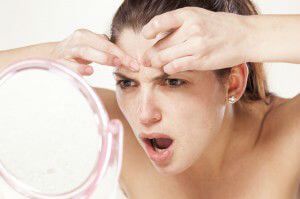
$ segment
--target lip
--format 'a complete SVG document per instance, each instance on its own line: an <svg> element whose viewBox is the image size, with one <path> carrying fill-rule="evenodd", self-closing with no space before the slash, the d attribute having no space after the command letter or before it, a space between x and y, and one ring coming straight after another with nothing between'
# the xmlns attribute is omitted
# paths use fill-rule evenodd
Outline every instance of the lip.
<svg viewBox="0 0 300 199"><path fill-rule="evenodd" d="M138 136L143 139L147 138L147 139L162 138L168 138L173 140L173 141L175 140L171 137L165 134L157 133L148 133L150 134L144 133L142 133Z"/></svg>
<svg viewBox="0 0 300 199"><path fill-rule="evenodd" d="M157 164L162 166L167 164L170 160L172 157L174 153L174 139L169 136L165 134L157 133L152 133L148 134L144 133L142 133L139 135L145 146L147 154L148 154L149 158ZM168 138L173 140L172 144L166 149L160 150L162 151L155 151L150 142L150 139L154 139L155 138Z"/></svg>

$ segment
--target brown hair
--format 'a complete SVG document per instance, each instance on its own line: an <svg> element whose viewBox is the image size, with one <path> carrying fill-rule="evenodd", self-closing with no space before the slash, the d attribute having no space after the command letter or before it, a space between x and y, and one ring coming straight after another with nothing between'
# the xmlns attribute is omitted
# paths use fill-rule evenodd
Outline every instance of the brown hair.
<svg viewBox="0 0 300 199"><path fill-rule="evenodd" d="M243 15L257 15L258 12L251 0L124 0L114 16L111 27L111 42L116 43L119 36L124 28L130 28L136 32L140 32L144 25L145 25L155 16L166 12L184 7L192 6L193 7L199 7L216 12L228 12ZM270 96L262 63L254 63L248 62L249 74L245 92L242 98L243 101L264 100L266 103L266 98ZM215 70L217 77L226 77L230 72L231 68Z"/></svg>

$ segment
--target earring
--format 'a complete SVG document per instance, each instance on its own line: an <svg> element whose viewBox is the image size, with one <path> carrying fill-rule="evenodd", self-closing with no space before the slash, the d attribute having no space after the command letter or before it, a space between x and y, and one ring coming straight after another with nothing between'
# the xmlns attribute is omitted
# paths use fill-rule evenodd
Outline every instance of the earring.
<svg viewBox="0 0 300 199"><path fill-rule="evenodd" d="M236 100L235 96L230 96L232 97L228 97L230 98L228 99L230 104L234 104Z"/></svg>

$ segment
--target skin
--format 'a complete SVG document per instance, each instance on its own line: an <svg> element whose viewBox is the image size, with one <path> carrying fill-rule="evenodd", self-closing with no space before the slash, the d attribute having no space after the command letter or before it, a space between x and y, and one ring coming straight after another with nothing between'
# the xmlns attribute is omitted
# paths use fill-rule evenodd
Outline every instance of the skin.
<svg viewBox="0 0 300 199"><path fill-rule="evenodd" d="M102 89L97 89L98 94L104 102L112 118L118 118L122 121L125 130L124 141L124 151L122 171L120 180L120 184L124 192L128 198L168 198L257 198L298 198L297 191L297 187L299 183L298 160L298 153L297 151L299 146L295 140L297 136L296 132L287 134L286 131L271 129L273 124L283 127L291 117L292 109L300 104L295 104L295 100L276 98L272 104L273 108L257 103L252 110L251 118L256 120L253 128L253 121L247 121L247 127L256 129L252 131L242 131L244 136L238 136L241 143L237 143L237 138L231 146L232 155L237 155L232 160L222 165L221 169L214 169L208 165L213 162L210 156L201 159L207 159L201 165L195 164L187 170L177 175L166 175L159 172L148 158L140 144L137 140L134 133L127 120L119 108L113 91ZM268 117L270 118L264 128L269 130L262 131L260 139L255 147L251 147L257 138L252 135L259 128L257 123L263 119L267 111L271 111ZM211 149L212 153L218 149ZM186 164L184 161L180 164Z"/></svg>
<svg viewBox="0 0 300 199"><path fill-rule="evenodd" d="M120 183L128 198L163 198L167 199L220 198L297 198L300 174L299 148L300 144L299 123L299 115L300 99L299 95L291 99L276 97L271 98L271 104L267 105L260 101L245 103L240 99L244 92L248 73L247 67L240 60L277 61L299 63L299 50L294 43L300 30L295 27L297 17L249 17L245 23L249 28L249 39L255 30L257 36L242 43L238 40L239 46L234 45L234 40L246 36L237 34L231 37L216 27L226 27L226 23L238 23L230 27L245 28L239 19L235 20L231 16L222 15L222 20L218 20L218 15L185 9L181 18L171 15L163 20L153 19L155 25L148 24L142 32L135 33L130 29L125 29L116 44L110 43L107 37L84 30L78 30L62 42L33 46L0 53L0 60L6 63L35 55L52 58L62 62L83 75L90 75L92 71L85 71L89 63L93 62L113 66L119 66L115 71L133 79L126 91L117 86L116 93L103 89L94 89L107 107L110 118L119 118L124 126L124 155ZM232 67L230 76L226 82L221 84L215 77L212 71L202 70L196 66L202 66L199 53L203 53L204 49L194 49L193 53L197 58L191 68L186 68L191 62L179 61L178 57L169 60L169 64L176 69L168 78L184 80L188 83L180 87L173 87L164 79L153 81L151 79L166 72L163 63L167 58L158 54L162 48L157 47L158 43L165 49L180 41L181 36L176 35L175 39L165 39L160 42L154 37L165 26L159 23L169 19L170 24L180 27L184 33L184 23L193 23L195 32L190 37L204 39L197 24L203 24L195 19L204 18L212 24L205 35L215 34L222 39L219 45L214 46L206 36L206 44L213 50L225 59L218 58ZM144 146L138 138L140 131L158 131L174 137L176 143L174 157L167 165L157 165L148 158L144 150ZM228 103L228 97L234 95L238 101L232 105ZM230 50L221 47L222 41L232 43ZM257 44L251 52L243 51L249 44ZM225 67L217 63L210 64L214 69ZM172 23L171 19L179 19L180 23ZM282 31L278 30L277 25L285 26ZM116 56L120 59L117 64L113 61ZM124 80L119 76L115 75L117 81ZM231 33L239 33L239 31L230 29ZM242 57L234 57L241 52ZM186 18L190 18L194 20L188 22Z"/></svg>
<svg viewBox="0 0 300 199"><path fill-rule="evenodd" d="M203 151L219 132L221 127L224 119L226 106L226 93L221 85L211 71L187 71L175 74L168 77L159 77L165 74L161 69L140 66L140 72L134 72L124 69L117 69L115 73L116 75L116 81L124 81L117 86L116 95L119 106L133 130L134 134L138 138L141 132L149 133L154 132L164 133L172 137L175 141L175 155L171 162L163 167L155 165L156 169L163 173L175 175L183 171L189 167L201 156ZM136 34L131 30L125 30L122 34L117 45L126 52L135 57L139 57L156 41L146 41L140 34ZM220 132L225 137L230 136L226 133ZM143 147L142 139L137 139ZM185 147L188 143L189 147Z"/></svg>
<svg viewBox="0 0 300 199"><path fill-rule="evenodd" d="M175 10L158 15L151 19L151 21L143 27L142 32L143 36L147 39L152 39L161 34L170 33L146 51L143 57L147 63L154 67L163 68L166 73L175 73L181 71L194 69L199 70L205 70L220 69L234 66L241 63L250 62L281 62L300 63L299 53L300 49L299 45L295 45L294 41L298 41L298 36L300 33L299 23L300 15L254 15L246 16L223 12L214 12L196 7L186 7Z"/></svg>
<svg viewBox="0 0 300 199"><path fill-rule="evenodd" d="M283 114L278 118L271 113L278 111L279 104L289 104L290 99L275 98L270 106L260 101L252 103L237 102L233 107L226 102L227 92L238 94L244 92L247 76L247 71L243 65L234 66L229 81L224 87L215 77L211 71L187 71L173 74L167 78L184 80L190 82L182 87L173 87L167 80L150 81L155 77L164 74L161 68L146 67L141 64L139 72L133 72L123 68L116 69L116 81L124 81L116 90L116 99L121 111L128 122L139 145L145 150L144 143L138 138L139 132L158 132L167 134L175 138L174 157L167 165L158 165L150 160L153 167L133 166L137 161L130 158L123 174L124 182L129 198L197 198L201 196L208 198L289 198L297 191L298 181L294 179L299 168L296 163L287 172L286 163L274 168L267 157L272 157L272 161L280 162L285 160L284 156L278 157L278 153L284 153L274 149L287 143L279 142L277 146L273 149L272 141L278 139L274 130L269 130L273 124L278 122L282 123ZM136 34L131 30L124 30L117 45L131 56L138 59L156 40L146 40L140 34ZM148 179L154 180L144 184L134 181L133 175ZM297 146L295 148L286 150L297 160L295 150ZM266 175L267 169L274 170L274 173ZM258 188L249 189L253 182ZM283 182L282 175L290 176ZM256 182L259 178L266 179L260 183ZM292 179L294 190L290 190L291 181ZM278 132L280 138L284 132ZM264 188L272 191L264 192ZM162 191L161 186L167 187ZM269 139L263 140L264 136Z"/></svg>

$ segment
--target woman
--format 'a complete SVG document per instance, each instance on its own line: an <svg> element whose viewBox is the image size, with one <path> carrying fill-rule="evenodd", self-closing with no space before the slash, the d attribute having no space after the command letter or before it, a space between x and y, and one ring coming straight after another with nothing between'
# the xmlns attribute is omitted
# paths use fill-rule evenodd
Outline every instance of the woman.
<svg viewBox="0 0 300 199"><path fill-rule="evenodd" d="M163 198L168 199L228 198L232 199L241 198L299 198L300 158L299 154L300 144L299 119L300 95L290 99L284 99L269 93L260 62L273 61L300 63L300 45L295 45L300 34L299 16L256 16L256 9L249 0L213 0L209 1L163 0L125 0L115 15L112 24L112 34L110 39L105 35L98 35L87 30L79 30L61 42L37 45L0 53L1 63L9 63L16 60L31 57L44 57L59 60L83 75L91 75L92 69L88 64L92 62L108 65L117 66L115 73L117 85L116 92L100 89L96 90L105 103L111 118L120 118L125 127L124 159L120 183L128 198L149 199Z"/></svg>

